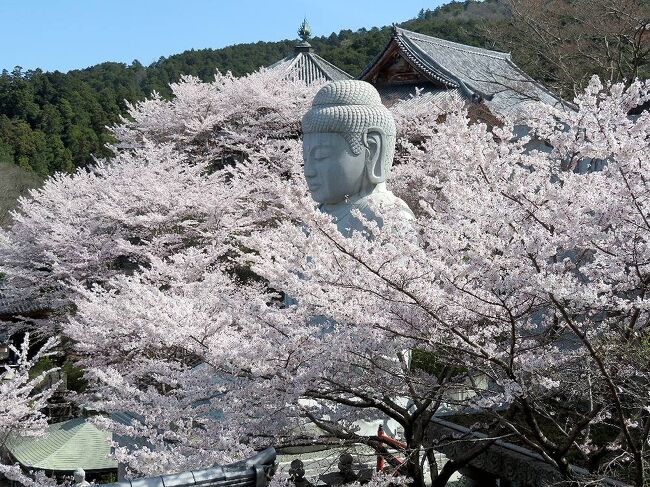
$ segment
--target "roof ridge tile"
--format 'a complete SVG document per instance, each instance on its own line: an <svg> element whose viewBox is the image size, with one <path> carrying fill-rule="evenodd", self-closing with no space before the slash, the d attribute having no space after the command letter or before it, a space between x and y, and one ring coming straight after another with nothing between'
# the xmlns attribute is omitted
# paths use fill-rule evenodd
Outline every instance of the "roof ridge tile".
<svg viewBox="0 0 650 487"><path fill-rule="evenodd" d="M511 54L502 52L459 43L432 36L427 35L401 28L396 27L396 31L398 35L402 35L415 41L421 41L439 45L447 48L479 55L501 60L511 60Z"/></svg>

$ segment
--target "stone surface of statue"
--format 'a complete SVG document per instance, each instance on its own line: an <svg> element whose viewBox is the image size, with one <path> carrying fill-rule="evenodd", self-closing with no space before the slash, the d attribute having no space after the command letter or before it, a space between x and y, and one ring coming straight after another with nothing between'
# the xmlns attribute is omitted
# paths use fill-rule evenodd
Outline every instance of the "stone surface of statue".
<svg viewBox="0 0 650 487"><path fill-rule="evenodd" d="M314 98L311 108L302 119L304 174L313 199L320 205L320 209L334 217L339 231L348 237L353 231L364 231L364 222L355 217L351 210L358 209L365 219L377 221L381 226L384 222L373 210L378 207L394 210L390 214L404 221L414 220L413 214L405 202L394 195L387 189L386 184L393 162L396 132L394 120L388 109L383 106L377 90L365 81L345 80L330 83L321 88Z"/></svg>
<svg viewBox="0 0 650 487"><path fill-rule="evenodd" d="M85 472L83 469L79 468L74 471L73 475L74 479L73 487L85 487L90 486L90 483L85 480Z"/></svg>

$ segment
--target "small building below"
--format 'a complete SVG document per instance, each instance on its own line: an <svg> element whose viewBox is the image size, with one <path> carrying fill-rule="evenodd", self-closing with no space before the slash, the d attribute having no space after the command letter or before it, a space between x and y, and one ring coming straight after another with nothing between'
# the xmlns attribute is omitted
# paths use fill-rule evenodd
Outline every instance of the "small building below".
<svg viewBox="0 0 650 487"><path fill-rule="evenodd" d="M77 418L49 425L44 435L37 437L15 437L10 439L5 446L11 458L27 470L43 470L49 475L71 475L77 468L82 468L90 479L104 481L110 478L117 479L118 467L117 461L110 456L112 448L112 433L98 429L95 425L86 418Z"/></svg>

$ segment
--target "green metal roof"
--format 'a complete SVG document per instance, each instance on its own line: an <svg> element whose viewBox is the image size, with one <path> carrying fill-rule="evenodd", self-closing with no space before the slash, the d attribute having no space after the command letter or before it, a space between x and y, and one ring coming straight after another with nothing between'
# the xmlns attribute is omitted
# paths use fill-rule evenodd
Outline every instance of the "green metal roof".
<svg viewBox="0 0 650 487"><path fill-rule="evenodd" d="M109 457L111 450L111 433L100 430L85 418L76 418L71 420L50 425L43 437L16 437L10 440L6 446L13 457L22 465L28 468L59 471L72 471L78 468L82 468L87 471L92 470L117 469L117 461Z"/></svg>

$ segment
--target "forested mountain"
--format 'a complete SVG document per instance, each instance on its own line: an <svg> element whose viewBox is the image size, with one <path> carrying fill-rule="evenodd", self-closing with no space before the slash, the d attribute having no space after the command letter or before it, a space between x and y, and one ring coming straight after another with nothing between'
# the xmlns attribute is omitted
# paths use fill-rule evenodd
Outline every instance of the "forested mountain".
<svg viewBox="0 0 650 487"><path fill-rule="evenodd" d="M235 45L219 49L191 50L160 59L147 67L136 61L129 64L109 62L66 73L36 70L24 71L18 67L11 71L4 70L0 76L0 162L10 162L30 170L43 177L58 171L71 171L92 162L92 155L100 157L110 156L104 146L110 139L105 127L116 122L126 106L125 101L132 102L146 97L154 90L169 97L169 83L178 80L182 74L190 74L209 81L216 70L241 75L273 63L292 52L296 40L277 41ZM478 33L477 23L501 10L494 0L483 5L470 1L450 4L432 11L422 10L418 17L401 25L407 28L461 42L480 45L486 42ZM317 52L332 63L355 75L383 48L390 35L390 26L361 30L355 31L345 30L309 40Z"/></svg>
<svg viewBox="0 0 650 487"><path fill-rule="evenodd" d="M58 171L69 172L92 163L92 156L105 157L112 155L103 146L111 139L105 127L115 123L126 108L126 103L142 99L155 90L165 96L170 96L168 85L184 74L196 75L203 80L211 80L216 70L241 75L271 64L292 52L296 40L233 45L219 49L190 50L161 59L146 67L136 60L129 64L109 62L65 73L36 70L24 71L17 66L12 72L4 70L0 76L0 161L16 164L43 177ZM538 0L468 0L461 2L454 1L433 10L423 9L412 19L399 25L407 29L463 43L513 52L515 61L535 78L566 95L572 87L584 81L584 73L616 74L621 79L625 73L612 73L607 63L586 62L578 56L555 56L581 67L575 71L555 62L554 48L564 49L574 41L552 31L554 21L562 33L569 32L578 39L585 38L584 29L589 29L588 59L593 58L595 38L593 27L575 19L573 12L563 11L554 4L567 5L585 12L597 22L604 22L578 3L597 4L603 0L587 0L545 2ZM385 46L390 36L390 26L355 31L347 30L309 39L316 51L324 58L353 75L357 75ZM539 38L534 23L520 22L517 16L534 14L544 20L549 39ZM640 42L647 40L647 33L641 32L638 45L633 42L634 63L648 58ZM612 0L641 6L643 16L648 9L646 0ZM619 55L611 36L607 34L607 55ZM627 5L625 19L633 17ZM633 66L633 74L643 67Z"/></svg>

